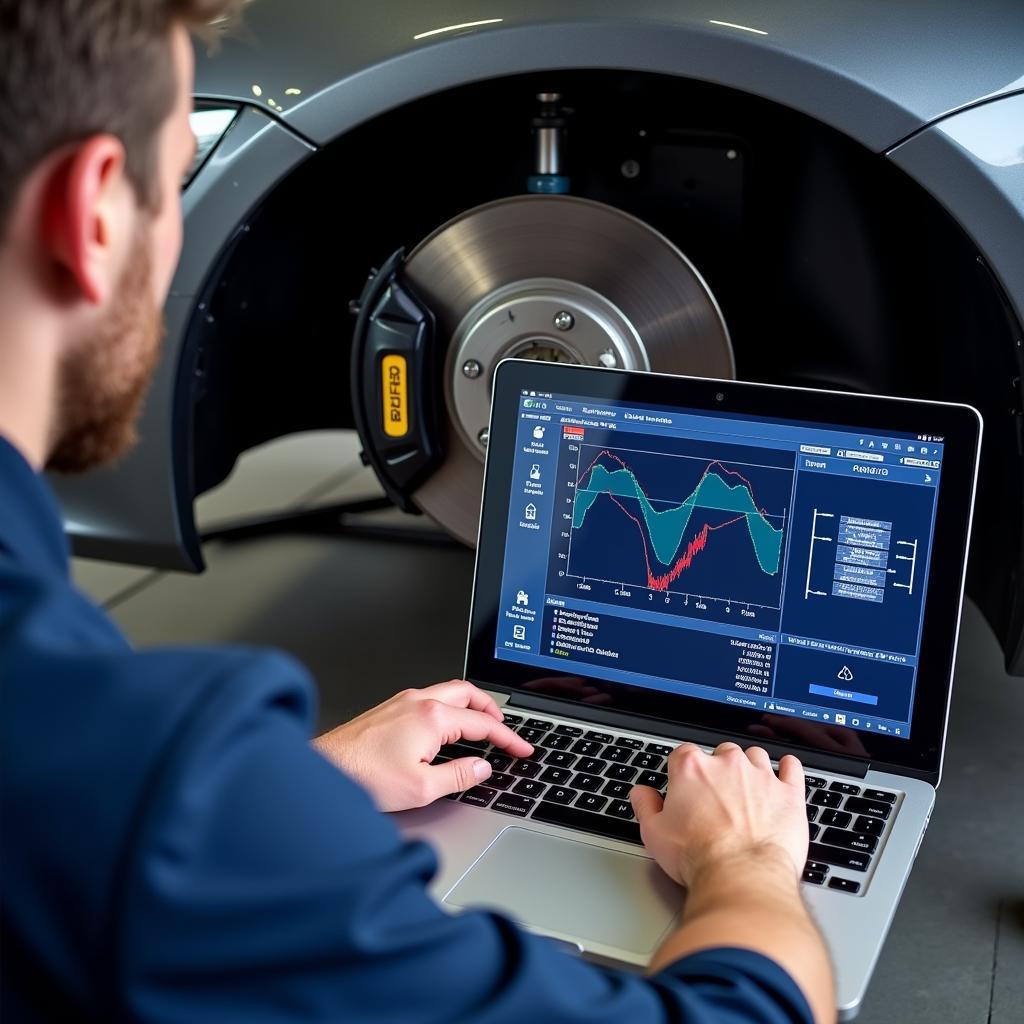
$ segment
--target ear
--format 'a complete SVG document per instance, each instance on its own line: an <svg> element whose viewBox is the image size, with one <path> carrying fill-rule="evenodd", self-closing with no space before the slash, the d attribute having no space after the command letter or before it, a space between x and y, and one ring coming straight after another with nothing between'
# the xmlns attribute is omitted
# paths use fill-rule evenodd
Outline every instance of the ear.
<svg viewBox="0 0 1024 1024"><path fill-rule="evenodd" d="M58 163L45 190L43 211L48 255L56 261L81 298L93 305L102 305L107 301L120 276L121 260L127 234L130 230L134 204L134 193L124 175L125 153L123 143L113 135L101 134L92 137L68 150L66 158Z"/></svg>

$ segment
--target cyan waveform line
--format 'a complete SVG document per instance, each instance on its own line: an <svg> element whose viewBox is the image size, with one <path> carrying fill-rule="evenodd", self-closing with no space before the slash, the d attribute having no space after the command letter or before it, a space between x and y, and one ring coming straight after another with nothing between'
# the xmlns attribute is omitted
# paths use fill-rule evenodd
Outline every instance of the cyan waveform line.
<svg viewBox="0 0 1024 1024"><path fill-rule="evenodd" d="M635 499L639 504L655 556L662 565L670 566L678 553L695 508L702 507L738 513L744 517L759 567L768 575L775 575L779 570L783 530L774 528L756 504L749 485L746 481L730 486L713 469L718 463L709 464L694 490L681 504L659 511L654 508L632 471L623 463L621 469L609 470L595 460L589 470L588 488L578 490L574 504L572 525L575 530L583 525L589 510L601 494ZM690 551L687 566L695 552Z"/></svg>

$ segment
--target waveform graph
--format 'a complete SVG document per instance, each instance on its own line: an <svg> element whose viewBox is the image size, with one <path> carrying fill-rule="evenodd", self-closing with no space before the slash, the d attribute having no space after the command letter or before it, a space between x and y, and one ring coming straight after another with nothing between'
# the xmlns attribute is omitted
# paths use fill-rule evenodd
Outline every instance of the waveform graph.
<svg viewBox="0 0 1024 1024"><path fill-rule="evenodd" d="M793 476L792 466L775 466L756 462L757 450L723 446L722 458L582 444L578 458L566 576L615 584L622 590L644 590L650 595L680 596L684 605L716 601L742 609L780 609L787 519Z"/></svg>

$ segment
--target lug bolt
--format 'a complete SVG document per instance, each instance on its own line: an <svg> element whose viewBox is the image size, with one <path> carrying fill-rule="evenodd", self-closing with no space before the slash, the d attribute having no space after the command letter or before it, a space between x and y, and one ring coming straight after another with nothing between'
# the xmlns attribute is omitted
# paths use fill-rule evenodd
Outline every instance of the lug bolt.
<svg viewBox="0 0 1024 1024"><path fill-rule="evenodd" d="M470 359L463 364L462 371L464 376L470 379L475 379L479 377L482 371L482 367L479 361L474 359Z"/></svg>
<svg viewBox="0 0 1024 1024"><path fill-rule="evenodd" d="M487 447L489 439L489 428L482 428L478 434L478 441L483 447Z"/></svg>
<svg viewBox="0 0 1024 1024"><path fill-rule="evenodd" d="M601 353L598 358L601 365L606 368L611 368L617 366L617 361L616 356L612 349L608 349Z"/></svg>
<svg viewBox="0 0 1024 1024"><path fill-rule="evenodd" d="M553 321L555 327L561 331L569 331L574 325L575 321L573 316L570 312L562 310L556 314Z"/></svg>

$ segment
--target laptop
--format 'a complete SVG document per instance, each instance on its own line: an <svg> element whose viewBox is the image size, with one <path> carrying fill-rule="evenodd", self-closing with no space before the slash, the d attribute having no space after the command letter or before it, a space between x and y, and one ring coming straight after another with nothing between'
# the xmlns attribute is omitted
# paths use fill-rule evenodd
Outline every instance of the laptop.
<svg viewBox="0 0 1024 1024"><path fill-rule="evenodd" d="M483 753L495 768L487 783L398 817L405 834L429 840L441 857L433 892L448 909L488 906L598 962L642 969L678 919L683 895L646 853L628 799L636 783L666 789L666 756L683 739L711 748L724 740L764 746L775 760L791 752L805 764L810 844L801 888L834 957L840 1017L855 1016L928 824L940 778L983 423L969 406L507 359L496 371L465 676L495 696L511 726L536 746L534 757L518 761L481 743L444 748L439 758Z"/></svg>

